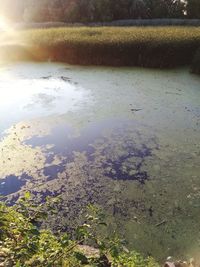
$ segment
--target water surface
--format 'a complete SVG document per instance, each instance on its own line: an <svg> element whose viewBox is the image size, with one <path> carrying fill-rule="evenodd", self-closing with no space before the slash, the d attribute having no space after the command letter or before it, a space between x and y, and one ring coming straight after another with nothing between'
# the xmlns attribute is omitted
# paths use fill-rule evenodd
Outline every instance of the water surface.
<svg viewBox="0 0 200 267"><path fill-rule="evenodd" d="M61 195L63 202L58 215L49 220L52 227L68 224L69 229L81 220L81 212L89 202L102 206L107 215L108 231L117 230L120 235L126 239L128 247L150 254L158 259L162 259L170 255L194 257L199 248L200 192L200 77L189 74L187 69L164 71L133 68L83 67L49 63L20 63L0 66L0 152L0 193L12 201L26 190L32 191L38 200L47 195Z"/></svg>

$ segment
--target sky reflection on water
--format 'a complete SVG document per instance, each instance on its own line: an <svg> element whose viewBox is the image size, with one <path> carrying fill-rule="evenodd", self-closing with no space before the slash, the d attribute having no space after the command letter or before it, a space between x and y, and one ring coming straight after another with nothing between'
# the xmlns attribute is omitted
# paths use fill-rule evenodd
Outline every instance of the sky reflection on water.
<svg viewBox="0 0 200 267"><path fill-rule="evenodd" d="M156 257L162 258L168 255L182 255L195 253L200 235L195 231L199 226L200 215L198 211L200 196L200 117L199 113L200 99L200 77L189 74L186 69L168 71L150 70L135 68L114 68L67 66L63 64L43 63L21 63L0 67L0 175L0 193L6 196L12 201L25 190L29 190L35 194L36 199L44 199L45 195L61 194L63 201L63 210L59 210L61 218L71 225L78 219L77 215L91 202L102 206L108 214L109 223L125 237L128 246L148 254L149 250ZM49 221L52 227L61 222L52 217ZM167 223L159 228L155 226L166 217ZM66 207L74 207L67 212L63 212Z"/></svg>

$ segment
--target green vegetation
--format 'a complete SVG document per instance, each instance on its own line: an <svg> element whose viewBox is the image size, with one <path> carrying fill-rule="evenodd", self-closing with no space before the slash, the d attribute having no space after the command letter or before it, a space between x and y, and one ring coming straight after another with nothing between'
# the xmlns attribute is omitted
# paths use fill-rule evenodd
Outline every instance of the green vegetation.
<svg viewBox="0 0 200 267"><path fill-rule="evenodd" d="M83 27L76 27L74 28L63 28L41 29L19 31L14 37L15 45L7 45L1 48L2 55L7 59L12 58L17 56L17 59L51 60L84 65L92 64L96 65L131 66L139 66L148 67L167 68L191 64L195 53L200 46L200 27L147 27L101 27L97 28Z"/></svg>
<svg viewBox="0 0 200 267"><path fill-rule="evenodd" d="M187 14L188 18L200 18L200 4L199 0L188 0L187 7L186 6L187 10Z"/></svg>
<svg viewBox="0 0 200 267"><path fill-rule="evenodd" d="M200 18L200 12L199 14L200 4L199 0L189 0L185 1L179 0L42 0L38 1L32 0L5 0L0 3L0 11L14 21L37 22L55 21L74 22L85 22L108 21L123 19L135 19L170 18Z"/></svg>
<svg viewBox="0 0 200 267"><path fill-rule="evenodd" d="M98 230L105 226L102 213L99 209L93 206L89 206L89 212L85 218L85 223L77 228L71 238L68 233L53 233L48 229L40 229L41 222L46 219L49 212L55 213L55 207L59 200L58 198L49 198L45 204L34 205L30 194L26 192L25 196L20 199L16 205L12 207L8 207L4 202L0 202L0 266L6 266L26 267L31 266L43 267L64 266L74 267L83 266L102 266L147 267L158 267L159 265L150 257L145 259L139 254L135 252L130 252L122 246L117 237L112 239L98 235ZM90 247L84 245L89 243Z"/></svg>

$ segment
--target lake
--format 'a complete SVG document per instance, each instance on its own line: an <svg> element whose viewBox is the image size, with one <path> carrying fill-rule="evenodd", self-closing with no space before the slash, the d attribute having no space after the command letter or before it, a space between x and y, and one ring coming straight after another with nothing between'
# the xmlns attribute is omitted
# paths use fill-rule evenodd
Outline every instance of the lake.
<svg viewBox="0 0 200 267"><path fill-rule="evenodd" d="M126 240L126 246L137 250L161 260L168 256L184 257L198 254L200 243L199 221L200 217L200 77L190 74L188 69L162 70L153 70L137 68L84 67L50 63L28 63L21 63L0 65L0 182L0 194L4 196L12 203L28 189L34 194L37 201L43 201L45 197L61 195L62 201L57 216L52 216L49 220L49 225L53 228L71 229L80 222L87 204L91 203L102 207L107 216L108 232L115 230Z"/></svg>

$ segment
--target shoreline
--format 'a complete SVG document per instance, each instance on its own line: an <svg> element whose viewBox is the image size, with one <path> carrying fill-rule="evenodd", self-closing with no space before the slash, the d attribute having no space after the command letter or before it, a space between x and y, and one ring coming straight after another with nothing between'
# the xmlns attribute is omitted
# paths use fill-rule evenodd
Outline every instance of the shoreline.
<svg viewBox="0 0 200 267"><path fill-rule="evenodd" d="M190 66L192 73L200 74L200 27L173 27L168 27L73 27L41 29L33 29L14 31L13 35L5 37L2 42L0 41L0 59L7 61L44 61L61 62L76 65L115 66L117 67L124 66L130 66L150 68L167 69L183 66Z"/></svg>

